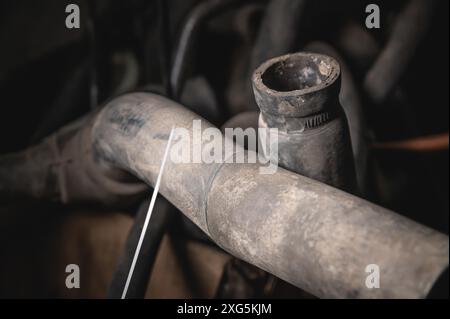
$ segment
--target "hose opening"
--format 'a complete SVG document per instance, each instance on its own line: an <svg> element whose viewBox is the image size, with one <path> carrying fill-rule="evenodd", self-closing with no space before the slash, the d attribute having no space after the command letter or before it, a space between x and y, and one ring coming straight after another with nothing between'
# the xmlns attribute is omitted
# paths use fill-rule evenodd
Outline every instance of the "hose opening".
<svg viewBox="0 0 450 319"><path fill-rule="evenodd" d="M298 90L310 92L318 90L328 85L334 81L339 73L339 67L337 62L330 57L318 54L303 53L286 55L270 60L261 66L259 70L262 82L267 88L273 91L283 92L300 91Z"/></svg>

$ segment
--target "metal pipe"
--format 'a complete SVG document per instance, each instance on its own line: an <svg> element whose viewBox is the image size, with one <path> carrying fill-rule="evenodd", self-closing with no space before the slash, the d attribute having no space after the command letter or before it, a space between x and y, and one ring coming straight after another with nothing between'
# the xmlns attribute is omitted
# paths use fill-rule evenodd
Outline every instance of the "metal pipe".
<svg viewBox="0 0 450 319"><path fill-rule="evenodd" d="M262 64L255 72L252 79L256 102L261 110L259 121L259 126L265 128L278 128L278 158L274 159L283 167L308 177L351 192L355 192L357 188L351 142L346 117L339 103L340 79L340 67L337 61L329 56L312 53L294 53L271 59Z"/></svg>
<svg viewBox="0 0 450 319"><path fill-rule="evenodd" d="M262 164L212 163L192 163L178 164L169 160L166 166L160 189L161 194L172 203L204 231L220 246L233 255L257 266L319 297L342 298L421 298L426 296L435 281L448 265L449 240L447 236L364 200L313 180L280 168L273 175L259 174ZM161 159L172 127L185 128L193 135L193 120L202 120L202 131L213 126L178 104L163 97L147 93L133 93L114 99L82 126L90 144L83 145L84 154L90 156L97 167L98 174L105 169L126 170L150 185L155 184ZM380 268L381 286L377 290L366 287L366 266L376 264ZM220 140L202 141L201 145L192 145L188 139L178 140L179 147L201 147L206 152L217 146ZM58 188L64 188L63 183L77 183L77 176L72 174L70 179L58 179ZM235 153L251 154L236 146ZM47 176L46 181L55 181L55 176ZM65 199L81 199L80 194ZM92 191L83 195L92 196ZM85 173L77 170L77 175Z"/></svg>

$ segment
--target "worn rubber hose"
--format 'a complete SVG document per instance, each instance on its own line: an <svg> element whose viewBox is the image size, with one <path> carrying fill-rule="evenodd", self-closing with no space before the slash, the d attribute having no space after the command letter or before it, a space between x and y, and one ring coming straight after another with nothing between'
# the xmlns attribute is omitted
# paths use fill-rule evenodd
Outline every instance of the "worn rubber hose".
<svg viewBox="0 0 450 319"><path fill-rule="evenodd" d="M317 53L326 54L334 58L339 62L341 71L341 89L339 95L339 99L346 116L348 122L355 165L357 181L361 194L367 194L368 152L368 138L367 125L356 84L347 64L337 51L331 46L323 42L313 42L305 47L309 51Z"/></svg>
<svg viewBox="0 0 450 319"><path fill-rule="evenodd" d="M351 141L346 117L339 102L340 80L340 64L333 58L322 54L298 52L270 59L257 68L253 75L252 82L256 101L261 111L258 124L262 128L277 128L278 150L275 160L283 167L292 171L352 193L356 193L357 187Z"/></svg>
<svg viewBox="0 0 450 319"><path fill-rule="evenodd" d="M220 246L232 254L320 297L383 297L388 298L403 297L412 298L425 297L432 286L434 281L448 265L448 237L409 220L385 209L333 188L279 168L274 175L260 175L259 164L241 164L225 163L199 164L194 163L178 164L168 161L161 185L161 193L203 230ZM111 102L98 116L94 123L92 134L98 160L103 161L129 171L151 185L155 182L160 162L172 126L192 130L193 120L199 117L167 99L149 94L136 93L124 96ZM378 265L383 279L380 289L369 289L366 285L366 267L372 264ZM218 143L209 141L200 145L204 152ZM212 126L203 121L202 130ZM186 147L199 147L199 145L182 145ZM244 152L238 147L236 152Z"/></svg>
<svg viewBox="0 0 450 319"><path fill-rule="evenodd" d="M448 267L449 237L388 210L334 188L280 168L273 174L261 174L261 164L213 163L191 163L179 164L168 160L161 183L160 193L204 231L220 246L233 255L261 268L319 297L340 298L425 298L438 277ZM113 100L81 127L81 131L87 132L90 154L93 163L101 168L112 168L130 172L150 185L154 185L171 128L185 128L192 133L193 121L200 118L180 105L163 97L146 93L132 93ZM223 141L216 139L198 143L176 139L177 147L200 148L206 153ZM380 288L370 289L366 284L368 265L377 265L380 272ZM64 187L64 183L77 183L77 177L84 171L77 171L77 175L73 174L57 180L56 189ZM92 198L96 193L81 192L75 196L66 196L66 203L70 199L82 200L82 195ZM202 130L213 126L203 119ZM10 164L10 174L14 174L15 166ZM70 187L70 191L80 191L79 187ZM236 152L250 154L237 147ZM34 173L40 171L37 163ZM0 176L6 173L1 169Z"/></svg>

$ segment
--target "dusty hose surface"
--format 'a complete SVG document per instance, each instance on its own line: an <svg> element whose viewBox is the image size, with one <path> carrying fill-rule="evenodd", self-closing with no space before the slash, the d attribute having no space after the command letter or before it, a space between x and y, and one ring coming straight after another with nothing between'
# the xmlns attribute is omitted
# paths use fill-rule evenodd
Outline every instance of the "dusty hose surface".
<svg viewBox="0 0 450 319"><path fill-rule="evenodd" d="M365 118L360 98L358 93L357 86L352 76L349 68L347 64L344 60L334 48L328 44L323 42L312 42L305 48L313 52L325 54L335 58L339 62L342 74L341 79L341 89L339 95L339 99L346 116L348 122L355 165L356 175L361 194L367 193L367 189L368 159L369 155L367 138L369 134L367 131L367 122Z"/></svg>
<svg viewBox="0 0 450 319"><path fill-rule="evenodd" d="M340 88L340 65L335 59L329 56L315 53L299 52L270 59L257 68L252 77L253 88L256 102L261 111L259 122L260 128L278 128L278 163L283 167L300 174L352 193L356 192L357 187L350 135L346 117L338 99Z"/></svg>
<svg viewBox="0 0 450 319"><path fill-rule="evenodd" d="M204 231L221 247L233 255L265 270L319 297L333 298L425 298L438 277L448 267L449 241L447 236L362 199L279 167L275 174L261 174L259 163L176 163L168 160L159 192ZM150 185L154 185L171 128L185 128L193 135L193 120L201 120L202 131L213 126L182 106L166 98L148 93L131 93L114 99L98 112L70 127L58 132L30 150L0 159L1 194L15 183L11 176L20 171L22 180L34 178L27 187L17 188L12 191L40 199L56 199L67 204L83 202L122 203L127 199L145 192L145 188L123 173L128 172ZM371 289L366 286L366 266L377 264L380 270L380 288ZM222 142L221 138L201 141L202 152L207 152ZM180 147L200 147L182 139L173 141ZM38 161L28 155L33 154L47 154ZM251 154L236 145L235 153ZM56 141L54 152L48 152L52 140Z"/></svg>
<svg viewBox="0 0 450 319"><path fill-rule="evenodd" d="M337 298L420 298L425 297L435 281L448 264L448 237L383 208L334 188L280 168L275 174L268 175L260 174L259 164L213 163L175 163L168 161L160 192L205 232L220 246L232 254L320 297ZM171 127L184 128L192 132L193 120L201 118L172 101L156 95L144 93L132 93L113 100L96 117L92 130L96 161L119 167L132 173L152 186L155 181ZM378 265L381 273L381 287L374 290L366 287L366 267L372 264ZM213 147L214 142L206 141L201 145L203 150ZM202 119L202 130L213 126ZM235 152L245 152L237 147Z"/></svg>

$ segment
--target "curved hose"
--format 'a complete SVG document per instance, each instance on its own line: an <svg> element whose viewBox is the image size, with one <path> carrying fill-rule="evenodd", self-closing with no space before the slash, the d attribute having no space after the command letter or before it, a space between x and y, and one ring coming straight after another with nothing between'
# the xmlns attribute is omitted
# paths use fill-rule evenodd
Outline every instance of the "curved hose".
<svg viewBox="0 0 450 319"><path fill-rule="evenodd" d="M299 29L301 18L306 2L305 0L271 0L266 8L264 15L252 54L251 69L252 73L260 64L269 59L277 56L286 54L293 50L299 33Z"/></svg>
<svg viewBox="0 0 450 319"><path fill-rule="evenodd" d="M199 28L205 20L224 11L233 5L242 4L242 1L236 0L208 0L200 3L191 11L184 24L182 31L178 40L170 76L170 84L172 93L175 100L178 100L182 92L187 75L186 76L189 59L192 53L191 50L198 34Z"/></svg>
<svg viewBox="0 0 450 319"><path fill-rule="evenodd" d="M147 287L160 245L162 239L166 229L165 227L172 216L171 205L162 198L158 198L150 222L150 228L143 241L140 255L136 263L126 296L127 299L133 299L144 298ZM142 202L139 208L132 227L129 232L125 245L124 252L120 257L110 285L107 294L107 298L117 299L121 298L131 266L135 252L148 210L149 200Z"/></svg>
<svg viewBox="0 0 450 319"><path fill-rule="evenodd" d="M381 104L392 91L404 73L423 37L431 24L435 6L438 1L432 0L410 0L398 17L388 41L385 47L370 70L365 77L364 84L365 89L372 100L377 104Z"/></svg>
<svg viewBox="0 0 450 319"><path fill-rule="evenodd" d="M448 267L449 241L447 236L421 225L383 208L334 188L280 168L273 175L260 174L261 164L213 163L192 163L178 164L168 160L160 188L160 193L180 210L204 231L220 246L233 255L259 267L319 297L338 298L421 298L426 296L439 276ZM128 171L152 186L157 178L160 162L172 127L184 128L193 133L193 120L202 120L202 131L213 126L178 104L160 96L146 93L131 93L115 99L84 124L81 131L89 132L92 161L98 169L105 167ZM369 289L366 285L367 267L374 264L378 265L382 279L380 289ZM223 140L204 141L199 145L184 139L177 142L179 147L200 147L207 152ZM64 187L64 183L78 183L75 175L72 180L60 180L57 189ZM236 146L236 153L251 154ZM82 200L81 196L67 196L67 198ZM16 168L10 165L11 175Z"/></svg>

